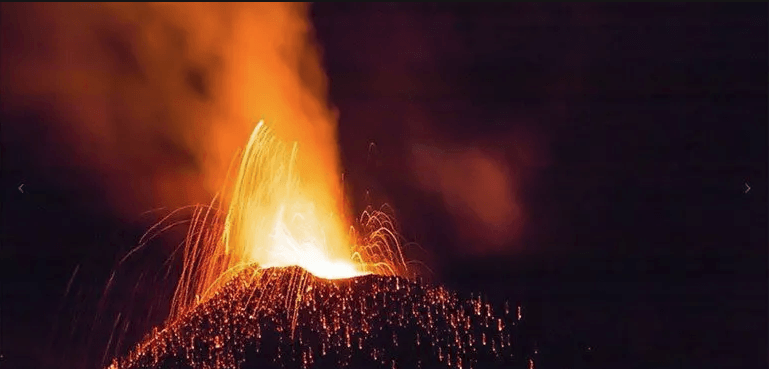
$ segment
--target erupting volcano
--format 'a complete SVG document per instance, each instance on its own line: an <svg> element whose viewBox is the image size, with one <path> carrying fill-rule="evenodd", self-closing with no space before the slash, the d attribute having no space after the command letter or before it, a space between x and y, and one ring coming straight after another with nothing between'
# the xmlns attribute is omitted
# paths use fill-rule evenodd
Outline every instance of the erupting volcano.
<svg viewBox="0 0 769 369"><path fill-rule="evenodd" d="M319 189L325 188L312 183L300 182L295 166L299 147L295 142L290 149L272 135L263 122L259 122L252 134L243 155L233 189L228 210L224 213L214 204L200 209L190 229L185 250L184 271L174 299L174 313L181 313L189 307L204 301L232 276L254 265L264 268L298 266L318 277L328 279L348 278L371 273L385 275L407 275L407 265L400 251L399 242L390 219L385 213L379 211L365 212L360 219L366 236L358 239L353 228L345 233L341 211L316 200L325 198Z"/></svg>
<svg viewBox="0 0 769 369"><path fill-rule="evenodd" d="M365 212L361 218L362 234L335 232L340 221L334 214L319 211L304 189L313 187L299 181L294 170L298 146L289 150L272 136L261 121L254 131L244 152L227 213L223 215L214 204L200 209L188 234L182 279L177 288L172 316L162 330L155 329L125 358L113 361L110 368L161 368L380 367L488 367L533 366L533 346L520 337L521 308L504 305L504 314L496 315L491 305L479 297L463 299L443 288L427 285L411 277L390 217L381 212Z"/></svg>
<svg viewBox="0 0 769 369"><path fill-rule="evenodd" d="M248 6L232 5L240 11L231 12L224 6L222 19L207 16L218 7L158 7L159 14L192 14L231 29L226 56L230 84L221 84L225 109L230 106L231 114L219 118L225 121L258 115L268 117L270 128L262 120L254 127L236 166L221 173L236 173L209 205L196 207L183 249L182 267L165 326L150 333L126 357L113 360L111 368L154 368L317 367L427 366L470 367L498 362L505 367L516 360L524 366L533 365L533 349L527 351L513 331L520 323L520 309L505 308L503 316L496 316L489 304L478 298L461 299L445 289L421 283L402 253L401 240L392 217L383 211L366 210L356 223L349 215L340 179L341 171L335 137L335 114L325 102L325 77L312 42L306 6L280 4ZM235 135L230 131L212 128L202 141L207 143L201 162L210 163L218 174L225 151L232 148ZM147 233L151 236L167 228L171 215ZM189 34L199 34L193 26Z"/></svg>

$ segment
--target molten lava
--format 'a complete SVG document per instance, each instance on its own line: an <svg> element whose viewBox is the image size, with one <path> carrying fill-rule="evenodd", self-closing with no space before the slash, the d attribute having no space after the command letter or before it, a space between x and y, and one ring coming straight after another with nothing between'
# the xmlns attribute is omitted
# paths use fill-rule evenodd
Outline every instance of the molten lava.
<svg viewBox="0 0 769 369"><path fill-rule="evenodd" d="M234 192L225 224L223 244L225 256L233 255L235 266L243 264L247 265L255 263L263 267L300 266L316 276L330 279L351 277L365 274L365 265L354 262L341 217L336 209L320 209L312 198L314 190L311 183L301 182L294 168L299 148L295 142L290 151L269 134L263 122L259 122L252 134L245 151L236 180Z"/></svg>
<svg viewBox="0 0 769 369"><path fill-rule="evenodd" d="M215 204L199 209L188 234L182 279L176 291L173 315L177 315L206 300L231 278L242 270L255 265L261 268L298 266L318 277L326 279L350 278L367 274L403 275L407 269L392 222L384 212L364 212L361 220L364 237L358 239L355 231L346 232L343 211L331 208L328 201L315 201L319 199L329 198L331 194L321 193L325 187L300 180L296 167L300 151L299 145L295 143L289 148L277 139L261 120L254 130L243 153L226 213Z"/></svg>

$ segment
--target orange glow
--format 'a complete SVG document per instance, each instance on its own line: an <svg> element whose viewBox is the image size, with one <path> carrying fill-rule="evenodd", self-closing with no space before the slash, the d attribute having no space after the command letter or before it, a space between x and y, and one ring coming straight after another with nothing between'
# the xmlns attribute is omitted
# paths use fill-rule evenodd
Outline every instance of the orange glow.
<svg viewBox="0 0 769 369"><path fill-rule="evenodd" d="M298 266L317 277L328 279L350 278L367 274L396 275L404 276L408 268L400 250L400 245L392 219L383 211L365 211L360 219L361 238L352 226L349 233L341 211L317 199L332 198L325 192L327 188L316 182L300 180L299 160L317 159L313 157L300 156L300 145L296 142L290 147L276 138L261 120L252 133L242 156L233 185L227 211L216 206L222 202L217 200L210 206L199 209L190 229L185 247L183 274L174 298L173 317L206 301L234 276L256 264L260 270L273 267ZM297 274L299 288L306 277ZM304 289L296 288L298 300Z"/></svg>
<svg viewBox="0 0 769 369"><path fill-rule="evenodd" d="M224 253L241 263L249 264L256 263L263 267L299 266L319 277L331 279L352 277L364 274L363 265L353 261L343 222L336 209L323 208L312 199L320 190L315 183L300 182L295 169L298 145L294 144L290 151L271 136L261 121L252 134L240 166L225 226L223 238Z"/></svg>

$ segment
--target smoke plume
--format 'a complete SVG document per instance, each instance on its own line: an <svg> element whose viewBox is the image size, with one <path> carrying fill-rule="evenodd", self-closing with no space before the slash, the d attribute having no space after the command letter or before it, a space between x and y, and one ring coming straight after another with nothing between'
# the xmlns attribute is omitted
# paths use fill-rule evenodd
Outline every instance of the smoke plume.
<svg viewBox="0 0 769 369"><path fill-rule="evenodd" d="M525 129L521 126L495 139L488 139L473 143L455 141L441 136L439 132L423 122L414 125L420 133L411 145L410 168L416 183L424 191L438 195L446 211L451 215L456 235L471 247L454 250L460 254L496 255L522 251L517 242L531 226L526 192L540 169L548 165L548 156L544 142L534 131Z"/></svg>
<svg viewBox="0 0 769 369"><path fill-rule="evenodd" d="M317 201L336 202L339 167L336 141L335 114L326 103L326 82L306 5L281 3L272 4L86 3L82 4L2 4L2 109L5 117L38 116L39 120L7 120L3 141L24 141L41 165L77 175L82 182L93 183L122 214L132 216L156 206L174 207L207 200L223 185L227 170L259 119L264 119L279 138L299 143L299 170L304 181L319 183ZM54 143L41 148L36 142Z"/></svg>

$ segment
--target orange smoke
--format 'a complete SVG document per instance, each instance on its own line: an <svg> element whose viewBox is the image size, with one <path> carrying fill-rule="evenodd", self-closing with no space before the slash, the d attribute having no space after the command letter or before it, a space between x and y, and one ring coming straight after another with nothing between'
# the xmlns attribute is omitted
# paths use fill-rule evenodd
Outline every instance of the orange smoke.
<svg viewBox="0 0 769 369"><path fill-rule="evenodd" d="M535 184L540 170L548 166L550 160L546 137L530 122L522 120L510 126L505 133L490 137L475 137L471 143L469 139L462 140L438 129L427 116L417 110L410 110L407 117L412 138L410 168L415 182L425 191L438 195L453 221L455 232L467 246L454 250L460 253L483 254L505 254L522 251L521 239L534 224L526 202L527 190Z"/></svg>
<svg viewBox="0 0 769 369"><path fill-rule="evenodd" d="M501 155L493 155L475 148L469 148L457 150L445 150L435 147L420 145L413 145L413 168L420 185L427 190L440 194L447 209L454 216L457 232L468 241L473 241L472 252L499 251L515 238L523 225L523 216L515 189L516 184L509 168Z"/></svg>
<svg viewBox="0 0 769 369"><path fill-rule="evenodd" d="M300 149L296 168L303 181L317 183L316 201L324 208L344 211L337 200L341 194L334 111L327 105L326 82L305 4L177 3L95 4L3 4L3 40L2 73L3 111L12 115L34 110L44 117L37 128L64 144L41 156L41 162L67 170L84 167L92 175L83 182L95 182L106 191L105 197L129 217L159 205L171 207L206 201L221 187L238 147L242 147L258 119L265 119L279 139L290 142L297 141Z"/></svg>

